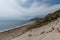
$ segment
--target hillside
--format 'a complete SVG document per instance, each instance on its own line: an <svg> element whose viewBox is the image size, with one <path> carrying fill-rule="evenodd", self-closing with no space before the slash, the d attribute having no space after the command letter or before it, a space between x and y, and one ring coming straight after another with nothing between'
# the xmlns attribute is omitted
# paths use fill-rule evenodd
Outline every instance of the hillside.
<svg viewBox="0 0 60 40"><path fill-rule="evenodd" d="M31 25L28 29L32 29L42 27L44 25L46 25L52 21L54 21L58 18L60 17L60 10L58 10L54 12L47 15L45 15L47 16L42 19L38 21L37 19L35 25Z"/></svg>
<svg viewBox="0 0 60 40"><path fill-rule="evenodd" d="M47 15L45 18L38 22L33 25L31 25L28 27L29 31L20 36L17 37L11 40L60 40L60 10L59 10L55 12Z"/></svg>
<svg viewBox="0 0 60 40"><path fill-rule="evenodd" d="M24 34L13 39L11 40L60 40L60 19L59 17L56 21L52 21L52 22L39 28L33 29L29 31Z"/></svg>

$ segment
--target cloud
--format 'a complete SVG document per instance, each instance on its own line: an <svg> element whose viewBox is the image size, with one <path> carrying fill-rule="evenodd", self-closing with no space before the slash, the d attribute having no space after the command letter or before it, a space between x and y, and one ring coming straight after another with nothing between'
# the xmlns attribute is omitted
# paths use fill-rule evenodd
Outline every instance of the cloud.
<svg viewBox="0 0 60 40"><path fill-rule="evenodd" d="M46 15L51 12L53 12L59 9L60 9L60 4L57 4L51 5L51 3L47 3L51 1L52 0L0 0L0 18L5 18L18 19L30 19L30 18L42 15Z"/></svg>

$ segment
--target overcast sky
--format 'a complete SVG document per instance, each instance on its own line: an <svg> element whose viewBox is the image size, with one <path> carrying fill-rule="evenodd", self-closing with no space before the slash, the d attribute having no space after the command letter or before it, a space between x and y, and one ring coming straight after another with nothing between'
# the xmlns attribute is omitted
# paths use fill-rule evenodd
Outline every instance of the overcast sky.
<svg viewBox="0 0 60 40"><path fill-rule="evenodd" d="M4 19L12 20L10 19L15 20L24 20L29 19L33 17L46 15L51 12L53 12L59 9L60 9L60 0L0 0L0 20L6 20Z"/></svg>

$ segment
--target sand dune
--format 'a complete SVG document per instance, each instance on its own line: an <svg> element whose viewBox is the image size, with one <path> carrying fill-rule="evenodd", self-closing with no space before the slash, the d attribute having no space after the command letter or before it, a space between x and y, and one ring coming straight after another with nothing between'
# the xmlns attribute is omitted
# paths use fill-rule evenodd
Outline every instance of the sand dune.
<svg viewBox="0 0 60 40"><path fill-rule="evenodd" d="M11 40L60 40L60 19L59 17L56 21L52 21L52 22L48 24L43 26L40 28L33 29L29 31L24 34L13 39Z"/></svg>

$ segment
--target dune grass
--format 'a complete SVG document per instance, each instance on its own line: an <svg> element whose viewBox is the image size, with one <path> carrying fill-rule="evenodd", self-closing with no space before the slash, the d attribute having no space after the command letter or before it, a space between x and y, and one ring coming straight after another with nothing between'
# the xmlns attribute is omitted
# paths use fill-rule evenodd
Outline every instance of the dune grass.
<svg viewBox="0 0 60 40"><path fill-rule="evenodd" d="M33 25L31 25L27 28L30 30L32 29L41 27L47 24L52 22L53 21L58 20L56 19L60 17L60 10L59 10L55 12L47 15L48 16L44 17L45 18L41 20Z"/></svg>

